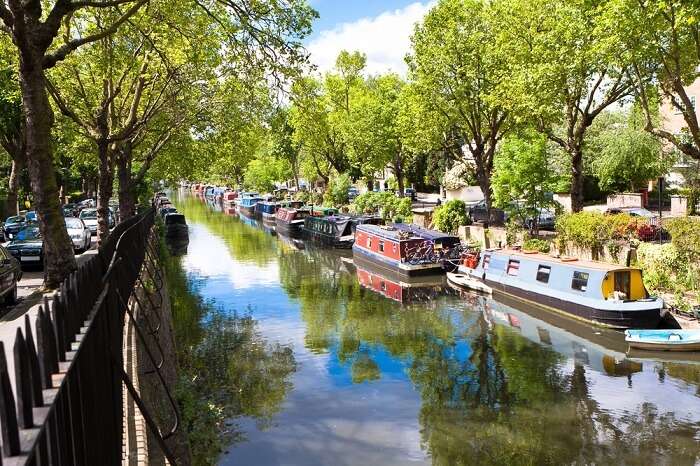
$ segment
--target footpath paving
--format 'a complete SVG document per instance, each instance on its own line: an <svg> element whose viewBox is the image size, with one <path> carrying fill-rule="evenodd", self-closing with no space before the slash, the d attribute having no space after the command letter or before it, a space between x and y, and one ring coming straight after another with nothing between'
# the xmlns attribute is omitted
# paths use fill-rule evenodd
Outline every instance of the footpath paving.
<svg viewBox="0 0 700 466"><path fill-rule="evenodd" d="M39 306L43 300L43 270L31 269L23 269L23 276L18 285L18 303L8 310L0 308L1 315L0 320L0 341L4 346L11 382L14 388L14 358L12 352L18 327L24 330L25 315L28 315L33 329ZM79 255L75 256L79 264L87 260L97 253L95 239L94 237L91 249Z"/></svg>

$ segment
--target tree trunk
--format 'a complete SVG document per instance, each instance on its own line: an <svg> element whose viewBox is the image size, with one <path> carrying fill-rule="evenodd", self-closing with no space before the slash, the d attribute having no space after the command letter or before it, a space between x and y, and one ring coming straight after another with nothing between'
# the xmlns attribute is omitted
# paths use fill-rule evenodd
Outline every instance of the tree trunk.
<svg viewBox="0 0 700 466"><path fill-rule="evenodd" d="M583 210L584 198L583 152L580 144L576 144L571 151L571 164L572 175L570 191L571 199L571 207L573 212L579 212Z"/></svg>
<svg viewBox="0 0 700 466"><path fill-rule="evenodd" d="M404 178L402 158L399 154L394 162L394 170L398 185L399 195L400 198L403 198L405 193L404 192L405 185L404 184Z"/></svg>
<svg viewBox="0 0 700 466"><path fill-rule="evenodd" d="M9 178L9 182L7 199L7 203L10 207L15 215L19 213L19 202L18 198L19 180L20 175L24 162L23 158L13 158L11 173Z"/></svg>
<svg viewBox="0 0 700 466"><path fill-rule="evenodd" d="M109 145L105 139L98 141L99 167L99 173L97 203L97 215L98 219L97 234L98 245L103 243L109 235L109 201L113 194L113 184L114 176Z"/></svg>
<svg viewBox="0 0 700 466"><path fill-rule="evenodd" d="M132 179L130 155L124 153L120 153L116 160L117 162L117 176L119 184L119 190L118 194L119 200L119 205L120 221L125 220L135 215L135 206L134 183ZM129 150L126 148L122 148L123 151Z"/></svg>
<svg viewBox="0 0 700 466"><path fill-rule="evenodd" d="M45 77L40 58L28 56L29 52L21 54L20 78L24 111L26 122L26 146L27 166L41 233L43 237L44 251L44 271L45 285L50 288L56 288L70 272L77 268L72 243L68 235L60 208L51 144L51 132L53 121L53 115L46 88Z"/></svg>

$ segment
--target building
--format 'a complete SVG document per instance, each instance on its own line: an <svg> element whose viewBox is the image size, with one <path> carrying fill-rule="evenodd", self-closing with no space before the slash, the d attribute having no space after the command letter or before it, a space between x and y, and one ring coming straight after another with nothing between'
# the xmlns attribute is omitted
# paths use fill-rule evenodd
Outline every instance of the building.
<svg viewBox="0 0 700 466"><path fill-rule="evenodd" d="M691 170L700 174L700 165L698 161L690 159L682 153L666 177L668 187L676 188L684 186L687 173ZM660 108L660 115L663 129L674 134L680 134L686 126L683 114L668 101L665 101ZM695 109L697 109L696 103L700 96L700 78L697 78L690 86L686 87L686 91Z"/></svg>

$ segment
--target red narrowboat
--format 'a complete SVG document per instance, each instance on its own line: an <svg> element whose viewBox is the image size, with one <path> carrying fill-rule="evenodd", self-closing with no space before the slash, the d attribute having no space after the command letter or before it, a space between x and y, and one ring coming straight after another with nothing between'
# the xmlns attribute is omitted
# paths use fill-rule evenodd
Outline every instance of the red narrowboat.
<svg viewBox="0 0 700 466"><path fill-rule="evenodd" d="M420 235L410 229L398 228L399 225L389 226L382 226L363 224L356 227L353 249L354 255L370 260L378 267L407 276L438 274L444 273L443 264L444 253L443 246L448 235L441 235L438 242L435 235ZM451 236L450 244L459 244L459 239Z"/></svg>

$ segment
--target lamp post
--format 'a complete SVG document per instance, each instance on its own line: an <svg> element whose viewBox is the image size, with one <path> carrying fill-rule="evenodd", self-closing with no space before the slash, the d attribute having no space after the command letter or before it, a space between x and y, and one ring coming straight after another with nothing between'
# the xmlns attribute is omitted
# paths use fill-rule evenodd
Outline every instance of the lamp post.
<svg viewBox="0 0 700 466"><path fill-rule="evenodd" d="M662 220L663 197L664 181L665 181L663 176L660 176L657 181L658 187L658 205L659 221L658 228L659 240L662 244L663 240L663 235L661 234Z"/></svg>

